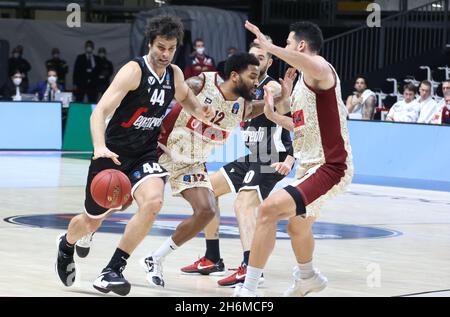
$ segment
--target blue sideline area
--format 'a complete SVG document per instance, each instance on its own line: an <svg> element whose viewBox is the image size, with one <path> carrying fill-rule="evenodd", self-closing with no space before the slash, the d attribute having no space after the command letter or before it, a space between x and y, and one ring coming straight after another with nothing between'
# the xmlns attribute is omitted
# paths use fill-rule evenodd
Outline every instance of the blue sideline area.
<svg viewBox="0 0 450 317"><path fill-rule="evenodd" d="M348 123L353 154L355 170L354 183L446 191L450 191L450 126L394 123L388 122L350 120ZM0 150L16 150L21 152L13 153L0 152L1 156L28 155L33 155L33 152L22 152L26 150L56 150L55 154L67 156L71 155L75 158L90 158L89 154L79 154L72 152L60 152L62 146L61 107L61 103L17 102L0 102L0 117L4 119L0 129ZM240 134L238 127L230 137L225 147L219 148L210 155L207 165L208 171L215 171L225 164L247 153ZM52 155L45 152L36 152L35 156ZM294 178L294 172L289 175Z"/></svg>
<svg viewBox="0 0 450 317"><path fill-rule="evenodd" d="M349 128L354 157L355 171L354 183L358 183L435 190L450 191L450 168L448 168L450 159L450 126L441 126L417 124L408 124L384 122L349 121Z"/></svg>

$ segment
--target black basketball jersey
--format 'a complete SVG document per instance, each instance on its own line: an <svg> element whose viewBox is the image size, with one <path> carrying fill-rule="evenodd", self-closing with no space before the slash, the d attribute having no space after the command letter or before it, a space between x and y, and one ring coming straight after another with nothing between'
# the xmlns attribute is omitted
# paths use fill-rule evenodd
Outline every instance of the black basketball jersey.
<svg viewBox="0 0 450 317"><path fill-rule="evenodd" d="M160 128L167 111L169 105L173 99L175 94L174 73L171 65L168 66L164 74L161 78L154 72L147 60L147 56L134 58L133 61L139 64L142 74L140 83L137 89L128 92L113 115L106 129L106 145L112 151L127 156L139 156L145 152L156 151L158 138L160 133Z"/></svg>
<svg viewBox="0 0 450 317"><path fill-rule="evenodd" d="M292 155L292 143L289 131L283 128L267 118L263 113L257 117L249 120L244 123L242 133L245 144L253 154L257 154L260 158L265 155L270 156L274 150L275 151L283 155L286 153ZM266 76L263 81L262 80L256 90L256 100L263 100L264 96L264 91L263 87L268 83L274 79L267 75ZM290 117L290 114L285 114L289 117Z"/></svg>

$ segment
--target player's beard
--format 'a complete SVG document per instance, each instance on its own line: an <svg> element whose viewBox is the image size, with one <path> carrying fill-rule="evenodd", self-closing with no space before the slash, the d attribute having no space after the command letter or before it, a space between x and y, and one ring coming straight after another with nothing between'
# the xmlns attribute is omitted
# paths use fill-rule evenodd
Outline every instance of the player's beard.
<svg viewBox="0 0 450 317"><path fill-rule="evenodd" d="M253 93L252 95L251 89L248 89L244 84L241 78L239 83L240 84L236 87L234 92L245 99L247 101L252 101L256 97Z"/></svg>

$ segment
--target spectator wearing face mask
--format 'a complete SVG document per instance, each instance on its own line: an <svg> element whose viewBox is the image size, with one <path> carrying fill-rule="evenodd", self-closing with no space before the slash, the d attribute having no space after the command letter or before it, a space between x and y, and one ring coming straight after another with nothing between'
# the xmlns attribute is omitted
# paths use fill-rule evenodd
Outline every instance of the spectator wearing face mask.
<svg viewBox="0 0 450 317"><path fill-rule="evenodd" d="M432 98L431 93L432 85L427 79L421 82L419 88L419 92L420 96L417 100L417 109L419 113L419 117L418 118L417 123L430 123L434 115L438 109L438 105L434 99Z"/></svg>
<svg viewBox="0 0 450 317"><path fill-rule="evenodd" d="M60 84L64 89L66 85L66 75L68 72L69 68L65 60L61 59L60 55L60 51L58 48L54 48L51 50L51 54L52 58L46 61L46 69L55 69L57 73L58 80L58 84Z"/></svg>
<svg viewBox="0 0 450 317"><path fill-rule="evenodd" d="M37 94L39 101L55 101L55 96L57 92L61 92L62 86L57 84L57 73L55 69L49 69L47 72L47 79L39 82L32 87L28 92L32 94Z"/></svg>
<svg viewBox="0 0 450 317"><path fill-rule="evenodd" d="M28 88L27 84L23 81L22 74L19 70L15 70L12 75L2 87L0 90L0 94L2 95L2 100L9 101L13 100L14 101L22 101L22 94L27 92Z"/></svg>
<svg viewBox="0 0 450 317"><path fill-rule="evenodd" d="M107 59L107 53L105 48L101 47L98 51L99 60L98 67L99 71L98 72L98 90L101 95L105 92L108 87L110 83L111 76L113 75L114 71L113 65L112 62Z"/></svg>
<svg viewBox="0 0 450 317"><path fill-rule="evenodd" d="M8 72L9 76L12 76L14 71L18 70L20 71L22 75L22 79L27 86L29 84L28 77L28 73L31 69L31 66L29 62L24 58L23 57L23 46L19 45L13 49L11 58L9 58L8 63Z"/></svg>
<svg viewBox="0 0 450 317"><path fill-rule="evenodd" d="M99 57L96 55L94 55L94 43L91 41L86 41L85 46L85 52L77 56L74 67L73 79L75 100L78 102L83 102L86 95L89 103L96 103L98 98L98 73Z"/></svg>
<svg viewBox="0 0 450 317"><path fill-rule="evenodd" d="M205 45L203 39L199 38L194 41L194 46L193 44L194 51L187 64L187 66L184 70L185 77L186 79L194 76L198 76L200 73L205 72L212 71L216 71L214 60L213 58L205 54Z"/></svg>
<svg viewBox="0 0 450 317"><path fill-rule="evenodd" d="M223 79L224 77L224 67L226 60L219 62L217 66L217 70L219 74ZM228 58L232 55L238 52L238 49L235 47L229 47L227 50L227 58Z"/></svg>

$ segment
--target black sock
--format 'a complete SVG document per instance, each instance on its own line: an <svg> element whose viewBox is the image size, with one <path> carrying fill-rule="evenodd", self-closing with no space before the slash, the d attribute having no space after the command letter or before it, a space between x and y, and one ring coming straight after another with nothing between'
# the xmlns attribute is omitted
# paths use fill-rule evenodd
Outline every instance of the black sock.
<svg viewBox="0 0 450 317"><path fill-rule="evenodd" d="M64 235L61 240L59 245L61 250L66 254L69 255L73 255L74 253L74 244L71 244L67 241L66 236L67 235Z"/></svg>
<svg viewBox="0 0 450 317"><path fill-rule="evenodd" d="M206 243L206 250L205 257L211 261L215 263L217 263L220 259L219 239L208 240L207 238Z"/></svg>
<svg viewBox="0 0 450 317"><path fill-rule="evenodd" d="M244 251L243 254L243 263L247 266L248 266L249 260L250 251Z"/></svg>
<svg viewBox="0 0 450 317"><path fill-rule="evenodd" d="M118 248L117 248L106 268L108 268L121 272L123 271L127 263L127 259L128 259L130 255L124 251Z"/></svg>

